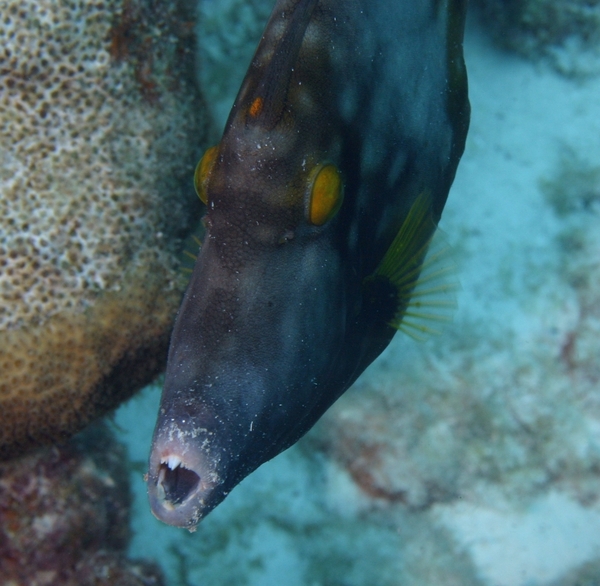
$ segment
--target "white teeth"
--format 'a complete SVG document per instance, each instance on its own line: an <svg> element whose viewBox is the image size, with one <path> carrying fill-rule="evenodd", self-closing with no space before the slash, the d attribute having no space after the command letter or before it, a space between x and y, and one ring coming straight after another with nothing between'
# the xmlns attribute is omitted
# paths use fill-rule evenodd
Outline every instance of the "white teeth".
<svg viewBox="0 0 600 586"><path fill-rule="evenodd" d="M156 486L157 486L157 494L158 498L162 501L164 501L166 496L163 484L165 475L165 471L162 467L159 472L159 474Z"/></svg>
<svg viewBox="0 0 600 586"><path fill-rule="evenodd" d="M168 467L172 470L173 470L178 466L181 464L181 458L175 455L170 455L166 458L162 458L161 460L161 464L165 464L166 463Z"/></svg>

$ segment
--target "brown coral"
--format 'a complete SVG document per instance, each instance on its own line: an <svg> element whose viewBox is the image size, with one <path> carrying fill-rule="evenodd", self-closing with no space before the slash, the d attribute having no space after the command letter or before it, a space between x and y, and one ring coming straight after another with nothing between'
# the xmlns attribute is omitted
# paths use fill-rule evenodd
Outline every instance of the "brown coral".
<svg viewBox="0 0 600 586"><path fill-rule="evenodd" d="M66 437L131 394L159 372L166 353L169 331L183 285L177 275L176 244L198 215L190 182L205 131L193 78L193 39L190 34L192 5L144 0L109 0L94 2L51 0L0 0L0 146L0 458L12 455L30 446Z"/></svg>
<svg viewBox="0 0 600 586"><path fill-rule="evenodd" d="M134 562L124 557L129 538L129 476L123 447L115 442L104 427L98 426L62 447L43 448L21 458L0 464L0 581L3 585L20 586L157 586L163 583L160 569L147 562Z"/></svg>

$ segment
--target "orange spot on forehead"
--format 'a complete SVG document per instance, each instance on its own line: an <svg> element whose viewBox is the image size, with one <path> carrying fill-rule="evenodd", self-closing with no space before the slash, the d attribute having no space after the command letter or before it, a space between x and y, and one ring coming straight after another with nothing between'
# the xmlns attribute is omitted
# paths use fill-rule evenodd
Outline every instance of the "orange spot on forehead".
<svg viewBox="0 0 600 586"><path fill-rule="evenodd" d="M262 97L259 96L254 99L249 108L249 113L251 117L256 118L262 112L263 106L263 101Z"/></svg>

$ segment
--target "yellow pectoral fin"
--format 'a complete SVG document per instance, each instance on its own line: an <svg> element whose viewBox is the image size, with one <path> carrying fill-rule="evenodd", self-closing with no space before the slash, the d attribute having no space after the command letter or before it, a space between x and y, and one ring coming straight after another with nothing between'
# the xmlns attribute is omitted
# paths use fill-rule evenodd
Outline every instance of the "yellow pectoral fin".
<svg viewBox="0 0 600 586"><path fill-rule="evenodd" d="M180 257L181 265L181 270L185 273L192 273L194 265L197 259L199 249L202 247L202 242L199 235L204 235L204 227L201 223L197 228L196 233L190 235L186 240Z"/></svg>
<svg viewBox="0 0 600 586"><path fill-rule="evenodd" d="M432 334L440 334L441 324L449 322L453 311L456 307L455 293L459 285L454 278L455 270L451 259L450 248L440 237L433 238L436 230L430 211L430 197L428 193L422 193L415 201L399 231L374 273L365 279L364 286L371 303L379 303L382 308L380 314L390 326L403 331L414 338L423 339Z"/></svg>

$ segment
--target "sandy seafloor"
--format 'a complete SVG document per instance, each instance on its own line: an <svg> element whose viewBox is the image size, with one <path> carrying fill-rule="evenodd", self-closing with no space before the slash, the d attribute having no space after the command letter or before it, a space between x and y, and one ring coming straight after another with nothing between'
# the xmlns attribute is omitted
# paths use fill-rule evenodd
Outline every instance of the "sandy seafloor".
<svg viewBox="0 0 600 586"><path fill-rule="evenodd" d="M192 533L160 524L150 513L142 480L161 389L152 385L118 411L115 419L120 436L129 446L135 495L131 555L159 560L171 586L318 586L456 585L514 586L600 584L600 366L600 210L600 78L572 79L557 74L546 64L535 64L495 48L477 26L469 26L465 45L473 117L466 149L440 225L454 249L461 286L454 322L443 335L421 344L401 334L306 438L250 476Z"/></svg>

